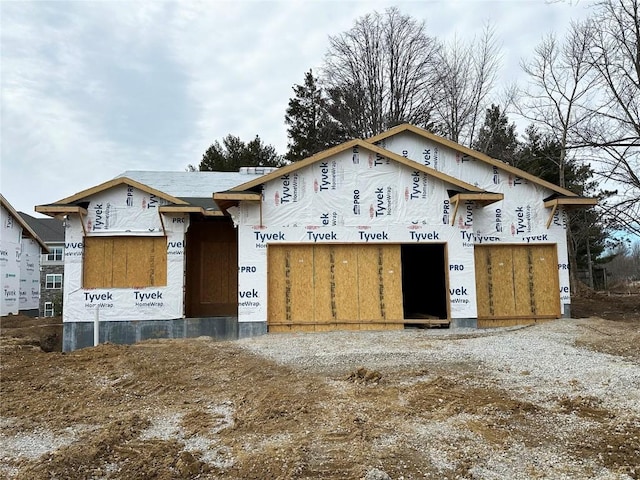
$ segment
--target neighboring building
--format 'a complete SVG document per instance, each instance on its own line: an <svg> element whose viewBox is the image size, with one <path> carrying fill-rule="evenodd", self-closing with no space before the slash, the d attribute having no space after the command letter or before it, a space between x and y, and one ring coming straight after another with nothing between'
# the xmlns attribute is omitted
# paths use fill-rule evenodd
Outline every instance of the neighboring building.
<svg viewBox="0 0 640 480"><path fill-rule="evenodd" d="M22 313L21 314L37 317L40 293L39 268L41 251L47 251L47 247L35 232L22 218L5 198L0 193L0 279L1 283L0 300L0 316Z"/></svg>
<svg viewBox="0 0 640 480"><path fill-rule="evenodd" d="M177 337L207 335L235 338L280 331L320 331L338 329L398 329L410 324L431 324L480 327L526 323L569 315L570 301L565 209L593 205L595 200L582 197L508 165L407 124L370 139L352 141L272 172L132 172L36 210L51 215L67 214L65 269L64 350L70 350L92 344L94 317L101 319L101 340L128 343L151 337Z"/></svg>
<svg viewBox="0 0 640 480"><path fill-rule="evenodd" d="M46 317L61 315L63 292L64 266L64 247L65 235L64 222L56 218L37 218L22 212L18 212L23 219L44 242L50 250L42 254L40 261L40 292L39 315Z"/></svg>

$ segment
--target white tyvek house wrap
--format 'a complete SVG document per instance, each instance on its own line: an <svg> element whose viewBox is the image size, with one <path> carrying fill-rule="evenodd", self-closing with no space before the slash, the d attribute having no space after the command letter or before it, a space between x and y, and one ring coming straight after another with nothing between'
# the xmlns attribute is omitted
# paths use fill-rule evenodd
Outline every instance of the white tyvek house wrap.
<svg viewBox="0 0 640 480"><path fill-rule="evenodd" d="M456 152L411 132L403 132L381 141L380 146L393 152L421 162L425 165L491 192L504 194L504 200L485 207L476 209L473 227L473 242L477 244L491 242L517 244L526 243L557 244L560 293L563 312L566 304L570 304L569 274L566 237L566 217L563 209L558 209L548 230L546 226L551 210L544 207L543 199L552 194L551 190L529 182L499 168Z"/></svg>
<svg viewBox="0 0 640 480"><path fill-rule="evenodd" d="M22 252L20 264L19 310L26 310L39 309L40 287L40 259L41 251L40 244L35 240L31 238L24 238L22 241Z"/></svg>
<svg viewBox="0 0 640 480"><path fill-rule="evenodd" d="M167 285L163 287L84 289L82 285L83 257L83 229L78 216L71 216L66 222L65 245L64 307L63 322L92 321L98 308L101 321L170 319L183 318L183 302L185 251L185 235L189 222L188 214L163 214L164 232L158 207L168 202L133 187L122 185L89 197L88 213L85 223L88 235L139 236L161 236L167 233Z"/></svg>
<svg viewBox="0 0 640 480"><path fill-rule="evenodd" d="M268 182L263 188L262 223L260 227L260 206L246 202L241 203L239 211L233 213L238 224L239 254L239 322L267 321L267 245L280 243L447 243L447 254L450 264L463 267L448 272L452 318L472 318L476 316L476 298L473 249L473 204L461 205L455 224L451 226L452 211L446 190L454 187L438 179L424 174L396 162L357 150L352 152L344 152Z"/></svg>
<svg viewBox="0 0 640 480"><path fill-rule="evenodd" d="M0 315L18 314L20 308L19 303L20 271L21 247L22 227L14 217L4 207L0 206L0 278L1 284L0 311Z"/></svg>

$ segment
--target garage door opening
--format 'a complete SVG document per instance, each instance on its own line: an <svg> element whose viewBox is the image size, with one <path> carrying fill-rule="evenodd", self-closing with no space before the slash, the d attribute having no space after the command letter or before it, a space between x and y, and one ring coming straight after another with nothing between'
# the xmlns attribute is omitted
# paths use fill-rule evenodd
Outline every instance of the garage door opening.
<svg viewBox="0 0 640 480"><path fill-rule="evenodd" d="M420 320L444 320L448 323L446 274L445 265L445 244L402 244L401 249L403 302L405 320L415 320L407 323L416 323Z"/></svg>

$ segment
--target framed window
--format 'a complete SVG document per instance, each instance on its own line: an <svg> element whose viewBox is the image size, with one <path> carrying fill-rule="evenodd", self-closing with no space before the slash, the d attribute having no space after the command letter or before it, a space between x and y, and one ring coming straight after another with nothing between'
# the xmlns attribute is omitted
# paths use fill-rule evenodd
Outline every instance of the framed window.
<svg viewBox="0 0 640 480"><path fill-rule="evenodd" d="M162 286L167 286L167 242L166 237L85 237L84 242L83 277L83 288L128 288Z"/></svg>
<svg viewBox="0 0 640 480"><path fill-rule="evenodd" d="M46 276L45 287L47 289L60 289L62 288L62 284L63 276L62 274L47 274Z"/></svg>
<svg viewBox="0 0 640 480"><path fill-rule="evenodd" d="M44 307L44 316L47 317L53 317L54 315L54 307L53 302L45 302Z"/></svg>
<svg viewBox="0 0 640 480"><path fill-rule="evenodd" d="M47 255L47 260L50 261L62 261L63 259L63 247L61 246L53 246L48 250L50 250L48 254Z"/></svg>

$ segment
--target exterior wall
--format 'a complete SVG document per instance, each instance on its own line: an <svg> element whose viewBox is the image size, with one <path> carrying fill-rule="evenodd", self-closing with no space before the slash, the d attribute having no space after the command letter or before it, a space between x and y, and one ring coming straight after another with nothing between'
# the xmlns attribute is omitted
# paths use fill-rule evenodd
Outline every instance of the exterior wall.
<svg viewBox="0 0 640 480"><path fill-rule="evenodd" d="M40 290L40 275L39 271L41 250L40 244L35 240L31 238L22 238L22 249L20 265L20 276L19 305L20 311L26 314L37 316L39 312Z"/></svg>
<svg viewBox="0 0 640 480"><path fill-rule="evenodd" d="M18 314L20 307L19 297L20 283L20 264L22 249L22 228L18 221L11 215L9 211L0 205L0 281L2 282L0 286L0 315Z"/></svg>
<svg viewBox="0 0 640 480"><path fill-rule="evenodd" d="M40 293L40 301L39 308L40 316L44 316L45 303L50 302L57 303L58 299L62 299L63 293L63 288L59 289L46 289L46 276L52 274L61 274L64 281L64 243L49 243L49 247L63 247L63 255L62 260L58 261L54 260L48 260L46 253L41 256L40 283L41 288Z"/></svg>
<svg viewBox="0 0 640 480"><path fill-rule="evenodd" d="M457 265L455 269L447 265L451 317L456 318L475 318L476 314L473 244L473 224L474 208L472 204L462 205L452 227L451 222L452 211L447 190L453 187L436 178L368 152L357 149L351 152L343 152L270 182L264 186L262 208L262 225L260 225L260 206L245 202L236 210L231 211L238 226L239 250L239 322L267 322L267 249L269 244L284 243L415 243L447 244L446 253L450 265Z"/></svg>
<svg viewBox="0 0 640 480"><path fill-rule="evenodd" d="M501 169L457 152L411 132L403 132L379 142L381 147L419 162L425 165L491 192L504 194L504 200L475 210L473 231L467 232L461 231L466 244L505 243L521 244L538 243L549 243L557 245L560 294L563 315L568 317L570 306L570 290L566 232L566 216L562 208L557 210L548 229L546 224L550 214L550 209L545 208L542 200L554 192L535 184L532 184Z"/></svg>
<svg viewBox="0 0 640 480"><path fill-rule="evenodd" d="M84 228L89 236L163 236L165 231L167 236L167 285L162 287L85 289L82 284L84 231L79 216L72 216L66 221L64 268L64 300L63 323L94 321L97 311L101 321L169 320L183 317L184 263L184 240L189 221L188 215L178 214L161 215L157 208L167 203L161 199L132 187L121 185L110 190L98 193L90 198Z"/></svg>
<svg viewBox="0 0 640 480"><path fill-rule="evenodd" d="M476 207L471 201L459 206L455 220L447 189L460 190L443 181L367 151L343 152L270 182L263 188L262 221L260 226L260 206L245 202L231 212L239 229L239 322L267 322L267 248L270 243L446 243L449 298L452 324L464 324L477 317L474 254L474 245L491 243L530 244L557 244L562 311L567 315L570 301L565 217L562 211L556 214L548 230L546 224L550 211L543 206L543 199L552 192L485 163L471 159L408 132L387 140L380 146L489 191L504 194L504 200L485 207Z"/></svg>

